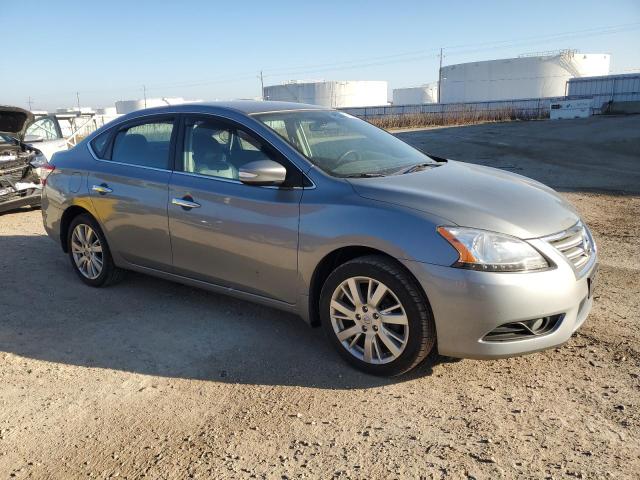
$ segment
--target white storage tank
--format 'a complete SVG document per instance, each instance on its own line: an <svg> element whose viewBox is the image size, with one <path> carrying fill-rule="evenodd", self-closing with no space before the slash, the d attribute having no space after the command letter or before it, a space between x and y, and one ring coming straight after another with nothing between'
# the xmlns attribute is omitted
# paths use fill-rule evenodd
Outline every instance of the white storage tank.
<svg viewBox="0 0 640 480"><path fill-rule="evenodd" d="M170 105L176 105L186 103L198 102L202 100L186 100L181 97L164 97L160 98L152 98L133 100L116 101L115 104L116 110L118 114L125 114L142 109Z"/></svg>
<svg viewBox="0 0 640 480"><path fill-rule="evenodd" d="M565 96L566 82L571 78L587 76L605 75L609 72L610 62L610 54L584 54L571 50L565 50L560 52L545 54L525 55L515 58L467 63L442 67L441 82L440 103L475 102Z"/></svg>
<svg viewBox="0 0 640 480"><path fill-rule="evenodd" d="M433 103L437 103L438 99L437 89L438 90L437 82L426 84L422 86L393 89L393 105L412 105Z"/></svg>
<svg viewBox="0 0 640 480"><path fill-rule="evenodd" d="M387 81L319 81L315 82L294 81L283 84L264 87L264 100L286 101L324 106L334 108L349 107L378 106L388 104L387 93Z"/></svg>

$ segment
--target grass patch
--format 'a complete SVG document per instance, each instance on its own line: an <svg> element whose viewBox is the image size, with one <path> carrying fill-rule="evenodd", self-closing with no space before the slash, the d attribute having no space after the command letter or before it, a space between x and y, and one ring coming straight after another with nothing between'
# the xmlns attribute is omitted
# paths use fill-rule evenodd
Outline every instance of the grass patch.
<svg viewBox="0 0 640 480"><path fill-rule="evenodd" d="M484 110L469 108L448 111L420 113L411 113L396 115L387 115L360 117L372 124L384 129L418 128L422 127L466 125L491 122L500 122L520 120L533 120L549 118L549 113L540 109L531 109L525 110L508 108L492 110Z"/></svg>

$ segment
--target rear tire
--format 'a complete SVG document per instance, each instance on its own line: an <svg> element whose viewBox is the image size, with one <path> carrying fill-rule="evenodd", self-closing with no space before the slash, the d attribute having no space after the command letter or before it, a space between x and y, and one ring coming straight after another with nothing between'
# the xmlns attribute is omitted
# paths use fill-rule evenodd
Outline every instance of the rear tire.
<svg viewBox="0 0 640 480"><path fill-rule="evenodd" d="M68 230L67 241L68 253L71 264L75 272L85 284L94 287L102 287L117 283L124 277L125 271L115 266L105 237L96 220L88 214L80 214L73 219Z"/></svg>
<svg viewBox="0 0 640 480"><path fill-rule="evenodd" d="M372 255L353 259L335 269L326 280L320 295L320 316L327 338L345 360L356 368L371 374L383 376L394 376L407 372L423 361L434 347L436 339L435 325L429 304L422 290L415 280L402 266L384 256Z"/></svg>

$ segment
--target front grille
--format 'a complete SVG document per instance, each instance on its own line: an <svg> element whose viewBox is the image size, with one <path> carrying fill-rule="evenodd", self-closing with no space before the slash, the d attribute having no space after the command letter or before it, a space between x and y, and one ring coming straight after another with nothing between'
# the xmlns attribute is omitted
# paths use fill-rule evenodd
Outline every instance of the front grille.
<svg viewBox="0 0 640 480"><path fill-rule="evenodd" d="M590 236L585 226L580 221L576 225L560 233L544 238L548 243L565 256L578 272L589 262L589 260L594 252L594 246Z"/></svg>

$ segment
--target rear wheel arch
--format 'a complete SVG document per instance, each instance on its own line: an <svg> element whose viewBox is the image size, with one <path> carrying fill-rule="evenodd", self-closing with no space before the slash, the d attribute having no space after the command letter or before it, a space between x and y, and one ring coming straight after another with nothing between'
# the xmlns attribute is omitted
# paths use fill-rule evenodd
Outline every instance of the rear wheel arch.
<svg viewBox="0 0 640 480"><path fill-rule="evenodd" d="M68 240L69 228L74 219L79 215L84 214L90 215L97 223L97 220L93 214L89 211L81 206L73 205L66 209L63 214L61 218L60 231L60 241L62 248L65 253L68 253Z"/></svg>

